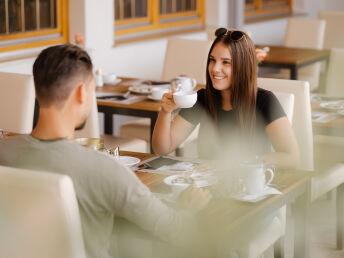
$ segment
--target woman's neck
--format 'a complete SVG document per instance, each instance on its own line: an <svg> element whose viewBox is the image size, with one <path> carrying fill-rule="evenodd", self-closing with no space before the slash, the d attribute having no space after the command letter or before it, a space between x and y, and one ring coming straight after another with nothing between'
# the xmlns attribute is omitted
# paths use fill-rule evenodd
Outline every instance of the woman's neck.
<svg viewBox="0 0 344 258"><path fill-rule="evenodd" d="M221 91L222 105L222 109L226 111L232 110L232 106L231 99L230 90L223 90Z"/></svg>

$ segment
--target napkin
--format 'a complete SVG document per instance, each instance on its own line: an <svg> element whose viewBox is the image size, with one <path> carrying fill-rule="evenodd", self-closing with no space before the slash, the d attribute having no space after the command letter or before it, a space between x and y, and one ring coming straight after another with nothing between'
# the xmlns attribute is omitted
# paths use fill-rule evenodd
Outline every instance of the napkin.
<svg viewBox="0 0 344 258"><path fill-rule="evenodd" d="M268 195L282 194L278 189L268 186L266 186L261 194L252 194L252 195L245 193L233 193L229 195L230 198L242 201L252 202L256 202L265 199Z"/></svg>
<svg viewBox="0 0 344 258"><path fill-rule="evenodd" d="M184 171L191 170L195 167L194 163L188 162L180 162L170 165L165 165L158 168L157 170L167 170L180 171Z"/></svg>
<svg viewBox="0 0 344 258"><path fill-rule="evenodd" d="M96 97L100 97L102 98L101 101L110 102L120 103L125 104L132 104L143 100L146 98L145 96L129 95L127 99L123 99L119 98L116 97L116 94L112 93L98 92L96 93ZM123 94L118 94L118 96L121 96ZM114 96L112 99L111 96ZM110 98L105 98L108 97Z"/></svg>

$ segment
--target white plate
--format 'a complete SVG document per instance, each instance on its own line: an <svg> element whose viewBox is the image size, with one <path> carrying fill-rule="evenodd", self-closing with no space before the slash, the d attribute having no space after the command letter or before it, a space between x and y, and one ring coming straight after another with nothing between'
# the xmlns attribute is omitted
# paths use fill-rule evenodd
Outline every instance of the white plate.
<svg viewBox="0 0 344 258"><path fill-rule="evenodd" d="M344 101L333 101L331 102L326 102L320 103L320 106L325 109L332 110L339 110L344 109Z"/></svg>
<svg viewBox="0 0 344 258"><path fill-rule="evenodd" d="M115 85L121 82L122 80L118 78L116 80L110 81L105 81L104 79L104 84Z"/></svg>
<svg viewBox="0 0 344 258"><path fill-rule="evenodd" d="M141 160L135 157L127 156L120 156L120 160L125 164L128 166L133 166L139 163L140 161Z"/></svg>
<svg viewBox="0 0 344 258"><path fill-rule="evenodd" d="M137 86L132 86L128 88L128 90L134 93L141 94L151 94L152 88L154 86L146 85L141 85Z"/></svg>
<svg viewBox="0 0 344 258"><path fill-rule="evenodd" d="M233 193L228 196L230 198L241 201L248 202L257 202L266 198L271 195L282 194L279 190L270 186L266 186L263 192L259 194L252 195L245 193Z"/></svg>
<svg viewBox="0 0 344 258"><path fill-rule="evenodd" d="M163 180L165 184L173 186L185 186L189 185L193 183L194 184L198 187L204 187L212 185L216 183L217 182L217 178L211 175L207 174L197 173L193 173L190 177L192 181L191 182L187 182L182 175L174 175L167 177ZM180 179L179 180L179 181L176 180Z"/></svg>
<svg viewBox="0 0 344 258"><path fill-rule="evenodd" d="M157 101L161 101L161 98L155 98L151 95L148 95L147 98L151 100Z"/></svg>

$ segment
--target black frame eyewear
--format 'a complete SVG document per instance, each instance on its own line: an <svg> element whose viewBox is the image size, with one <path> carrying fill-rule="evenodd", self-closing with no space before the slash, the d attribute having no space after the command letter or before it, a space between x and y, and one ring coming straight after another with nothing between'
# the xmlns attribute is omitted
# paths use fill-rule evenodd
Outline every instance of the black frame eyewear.
<svg viewBox="0 0 344 258"><path fill-rule="evenodd" d="M225 28L218 28L215 32L215 36L218 37L227 36L233 41L238 41L242 39L245 35L242 31L238 30L228 30Z"/></svg>

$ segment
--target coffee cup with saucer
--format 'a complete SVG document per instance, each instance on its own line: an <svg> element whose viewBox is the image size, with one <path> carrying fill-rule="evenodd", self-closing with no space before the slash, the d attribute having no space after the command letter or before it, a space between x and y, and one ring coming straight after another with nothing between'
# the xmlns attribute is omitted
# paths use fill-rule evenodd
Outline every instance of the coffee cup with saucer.
<svg viewBox="0 0 344 258"><path fill-rule="evenodd" d="M153 100L160 101L165 93L171 92L170 91L170 90L166 88L153 87L151 91L151 95L148 96L148 98Z"/></svg>

